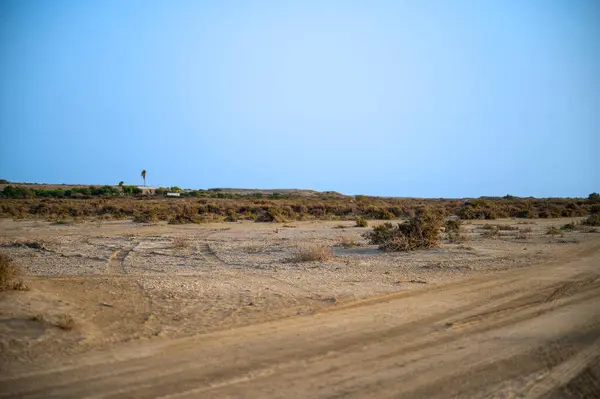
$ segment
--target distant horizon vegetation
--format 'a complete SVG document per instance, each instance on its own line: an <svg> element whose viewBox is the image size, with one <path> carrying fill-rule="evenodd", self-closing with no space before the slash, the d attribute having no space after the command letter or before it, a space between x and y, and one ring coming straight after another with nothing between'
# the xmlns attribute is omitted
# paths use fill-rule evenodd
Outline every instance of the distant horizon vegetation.
<svg viewBox="0 0 600 399"><path fill-rule="evenodd" d="M195 194L202 192L212 193L216 196L220 194L220 198L248 197L263 198L279 199L284 195L292 197L301 193L310 193L349 197L361 197L407 199L446 199L450 200L457 199L502 199L506 200L519 199L586 199L592 201L600 200L600 194L593 192L586 196L578 197L563 197L559 196L547 197L521 196L509 194L501 195L481 195L477 197L429 197L370 195L366 193L360 194L347 194L334 191L322 191L306 188L275 188L223 187L201 188L181 188L177 186L146 186L146 170L143 170L141 175L144 180L144 185L126 185L123 180L114 185L77 183L17 182L4 179L0 179L0 184L6 187L17 188L21 186L61 186L61 188L42 188L38 189L26 188L31 193L27 195L24 190L11 191L0 190L0 198L33 198L37 197L74 198L71 194L79 193L88 196L102 196L109 197L123 193L127 195L138 195L143 193L142 187L147 189L156 188L156 195L164 195L168 192L178 192L185 196L186 194L191 197L200 196ZM69 190L72 186L75 190Z"/></svg>

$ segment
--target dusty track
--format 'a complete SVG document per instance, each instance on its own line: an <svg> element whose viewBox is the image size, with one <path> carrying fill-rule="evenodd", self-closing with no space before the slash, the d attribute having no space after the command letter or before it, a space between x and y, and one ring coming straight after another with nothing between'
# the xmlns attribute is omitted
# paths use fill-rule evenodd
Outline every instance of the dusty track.
<svg viewBox="0 0 600 399"><path fill-rule="evenodd" d="M70 358L68 363L36 369L12 370L10 375L0 377L0 395L32 398L65 397L123 397L205 398L242 397L312 398L319 397L486 398L507 397L600 398L600 246L597 241L581 247L564 258L550 263L478 277L414 292L398 293L337 307L325 312L171 341L124 345L111 351Z"/></svg>
<svg viewBox="0 0 600 399"><path fill-rule="evenodd" d="M134 248L140 243L134 243L127 246L116 251L111 257L107 265L107 274L127 274L124 264L125 259Z"/></svg>

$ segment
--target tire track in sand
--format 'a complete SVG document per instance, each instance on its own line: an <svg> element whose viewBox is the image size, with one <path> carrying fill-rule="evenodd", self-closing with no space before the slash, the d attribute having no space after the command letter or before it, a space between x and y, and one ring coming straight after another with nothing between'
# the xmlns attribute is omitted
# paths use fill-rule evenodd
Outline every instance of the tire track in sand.
<svg viewBox="0 0 600 399"><path fill-rule="evenodd" d="M107 274L128 274L124 266L124 262L126 258L139 244L139 242L131 244L116 251L112 254L107 264Z"/></svg>

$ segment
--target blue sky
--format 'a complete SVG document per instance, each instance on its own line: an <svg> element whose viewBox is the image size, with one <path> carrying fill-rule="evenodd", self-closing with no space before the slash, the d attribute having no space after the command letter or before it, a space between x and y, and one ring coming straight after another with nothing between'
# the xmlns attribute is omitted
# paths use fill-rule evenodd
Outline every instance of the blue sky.
<svg viewBox="0 0 600 399"><path fill-rule="evenodd" d="M148 185L175 185L188 188L232 187L334 190L349 194L442 197L461 197L487 195L586 196L600 187L600 3L592 0L422 1L80 1L0 1L0 177L15 181L104 184L141 183L140 170L148 170Z"/></svg>

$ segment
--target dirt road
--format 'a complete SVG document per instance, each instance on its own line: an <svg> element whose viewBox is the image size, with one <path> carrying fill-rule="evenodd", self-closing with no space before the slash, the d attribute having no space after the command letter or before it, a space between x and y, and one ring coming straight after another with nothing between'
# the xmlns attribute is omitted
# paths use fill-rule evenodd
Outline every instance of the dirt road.
<svg viewBox="0 0 600 399"><path fill-rule="evenodd" d="M140 398L151 397L174 398L274 397L281 398L362 397L441 398L457 397L478 398L589 398L600 397L600 244L596 240L574 250L553 262L469 279L416 291L399 293L336 307L329 311L182 339L122 345L109 352L94 353L70 358L63 364L10 371L10 375L0 376L0 397L59 398Z"/></svg>

